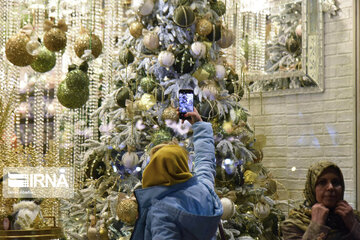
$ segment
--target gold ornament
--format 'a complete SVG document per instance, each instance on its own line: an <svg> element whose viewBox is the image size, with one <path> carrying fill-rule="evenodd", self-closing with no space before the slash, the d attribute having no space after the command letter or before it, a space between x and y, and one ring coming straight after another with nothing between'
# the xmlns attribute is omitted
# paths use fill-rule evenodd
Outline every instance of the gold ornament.
<svg viewBox="0 0 360 240"><path fill-rule="evenodd" d="M21 32L16 35L12 37L6 42L5 51L7 59L13 64L21 67L29 65L35 60L35 57L29 54L26 48L27 43L30 41L30 38L24 33Z"/></svg>
<svg viewBox="0 0 360 240"><path fill-rule="evenodd" d="M217 44L222 48L227 48L231 46L234 42L235 40L235 36L231 30L224 28L222 28L221 32L221 36L220 40L217 41Z"/></svg>
<svg viewBox="0 0 360 240"><path fill-rule="evenodd" d="M206 36L212 32L212 24L208 19L204 18L203 18L199 20L196 25L196 32L201 36Z"/></svg>
<svg viewBox="0 0 360 240"><path fill-rule="evenodd" d="M94 35L96 34L91 34L91 38L90 35L90 34L83 31L80 35L79 38L77 38L74 45L74 49L77 56L80 58L83 56L85 50L91 49L92 53L92 55L96 58L101 54L102 50L102 43L98 36Z"/></svg>
<svg viewBox="0 0 360 240"><path fill-rule="evenodd" d="M265 219L268 215L269 217L270 211L270 206L266 203L264 203L260 201L260 202L257 203L254 207L253 211L255 216L260 219Z"/></svg>
<svg viewBox="0 0 360 240"><path fill-rule="evenodd" d="M51 51L57 52L65 48L67 42L67 38L65 33L68 29L66 24L64 20L59 20L58 25L53 25L55 24L51 21L47 20L44 23L44 29L45 33L43 38L45 47Z"/></svg>
<svg viewBox="0 0 360 240"><path fill-rule="evenodd" d="M146 93L142 95L141 99L137 102L137 106L139 110L147 111L156 104L156 101L154 96Z"/></svg>
<svg viewBox="0 0 360 240"><path fill-rule="evenodd" d="M147 49L152 50L156 50L159 46L159 39L158 35L156 31L150 31L152 32L148 32L144 35L143 42L144 45Z"/></svg>
<svg viewBox="0 0 360 240"><path fill-rule="evenodd" d="M121 221L126 223L132 225L134 224L137 218L138 212L138 205L136 201L131 199L123 199L118 202L117 209L117 215Z"/></svg>
<svg viewBox="0 0 360 240"><path fill-rule="evenodd" d="M167 119L170 120L177 122L179 120L179 116L177 110L177 109L172 106L170 106L165 109L164 110L162 114L162 119L165 120Z"/></svg>
<svg viewBox="0 0 360 240"><path fill-rule="evenodd" d="M231 134L232 133L234 129L232 123L232 121L224 121L223 125L222 127L224 131L228 134Z"/></svg>
<svg viewBox="0 0 360 240"><path fill-rule="evenodd" d="M108 233L108 231L106 227L102 224L100 227L99 233L100 237L100 240L109 240Z"/></svg>
<svg viewBox="0 0 360 240"><path fill-rule="evenodd" d="M129 27L130 34L135 38L138 38L143 35L142 34L143 27L142 23L138 21L135 21L131 23Z"/></svg>
<svg viewBox="0 0 360 240"><path fill-rule="evenodd" d="M256 180L258 176L258 174L250 170L246 170L244 173L244 182L247 184L253 184Z"/></svg>

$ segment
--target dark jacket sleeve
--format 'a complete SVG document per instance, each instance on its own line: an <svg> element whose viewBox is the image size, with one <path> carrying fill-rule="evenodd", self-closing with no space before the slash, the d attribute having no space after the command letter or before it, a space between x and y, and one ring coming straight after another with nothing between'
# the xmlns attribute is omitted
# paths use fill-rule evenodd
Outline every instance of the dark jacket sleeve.
<svg viewBox="0 0 360 240"><path fill-rule="evenodd" d="M213 136L213 132L211 124L206 122L196 122L192 127L194 132L193 137L194 146L195 154L195 162L194 171L196 176L198 176L199 181L203 182L212 188L214 187L214 181L216 164L215 159L215 149Z"/></svg>

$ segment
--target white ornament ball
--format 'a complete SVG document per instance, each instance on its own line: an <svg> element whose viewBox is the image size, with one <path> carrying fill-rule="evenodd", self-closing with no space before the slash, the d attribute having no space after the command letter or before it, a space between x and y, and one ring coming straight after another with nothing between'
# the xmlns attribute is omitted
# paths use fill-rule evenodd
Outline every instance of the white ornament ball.
<svg viewBox="0 0 360 240"><path fill-rule="evenodd" d="M164 67L170 67L174 64L175 60L175 57L173 53L169 51L164 51L160 52L160 53L158 57L159 64Z"/></svg>
<svg viewBox="0 0 360 240"><path fill-rule="evenodd" d="M143 39L143 43L146 48L150 50L154 50L158 48L159 46L159 38L157 34L158 33L152 32L148 32L150 33L145 34Z"/></svg>
<svg viewBox="0 0 360 240"><path fill-rule="evenodd" d="M125 167L126 168L132 168L136 166L139 161L138 155L134 152L126 152L122 157L122 163Z"/></svg>
<svg viewBox="0 0 360 240"><path fill-rule="evenodd" d="M191 46L190 51L190 52L193 57L196 58L201 59L199 58L204 58L206 54L206 45L203 43L199 41L194 42Z"/></svg>
<svg viewBox="0 0 360 240"><path fill-rule="evenodd" d="M132 0L132 6L131 4L132 9L136 12L140 12L138 13L143 16L147 16L147 15L151 14L154 7L154 1L152 0Z"/></svg>
<svg viewBox="0 0 360 240"><path fill-rule="evenodd" d="M302 25L300 24L296 27L295 32L298 37L300 37L302 36Z"/></svg>
<svg viewBox="0 0 360 240"><path fill-rule="evenodd" d="M226 70L224 66L222 65L216 65L215 68L215 79L219 80L223 80L225 78L226 74Z"/></svg>
<svg viewBox="0 0 360 240"><path fill-rule="evenodd" d="M230 219L235 213L235 203L234 205L233 201L228 198L221 198L221 202L223 207L223 214L221 218L221 219L226 220Z"/></svg>

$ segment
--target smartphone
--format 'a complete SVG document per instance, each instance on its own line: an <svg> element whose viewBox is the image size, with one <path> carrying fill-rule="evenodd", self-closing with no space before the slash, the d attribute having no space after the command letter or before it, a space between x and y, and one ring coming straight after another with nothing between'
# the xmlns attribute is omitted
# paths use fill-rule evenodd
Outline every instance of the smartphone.
<svg viewBox="0 0 360 240"><path fill-rule="evenodd" d="M194 99L194 94L192 89L182 89L180 90L179 91L179 115L180 119L189 119L184 116L187 112L193 112L194 110L194 105L193 107Z"/></svg>

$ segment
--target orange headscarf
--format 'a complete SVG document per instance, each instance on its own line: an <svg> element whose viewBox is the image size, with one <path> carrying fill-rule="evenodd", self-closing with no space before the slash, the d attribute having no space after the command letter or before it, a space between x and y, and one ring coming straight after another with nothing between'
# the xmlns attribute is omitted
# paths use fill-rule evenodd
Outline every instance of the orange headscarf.
<svg viewBox="0 0 360 240"><path fill-rule="evenodd" d="M144 188L161 185L162 186L171 186L175 184L185 182L191 178L192 176L189 169L188 162L188 158L186 150L178 145L166 145L154 153L151 157L150 162L143 172L142 186Z"/></svg>

